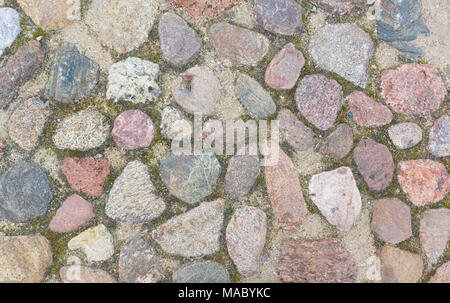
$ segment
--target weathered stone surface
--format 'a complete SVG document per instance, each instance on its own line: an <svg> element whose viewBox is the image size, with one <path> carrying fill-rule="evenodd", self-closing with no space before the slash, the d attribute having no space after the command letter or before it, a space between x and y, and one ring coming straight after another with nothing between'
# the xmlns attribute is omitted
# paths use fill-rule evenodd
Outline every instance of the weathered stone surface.
<svg viewBox="0 0 450 303"><path fill-rule="evenodd" d="M257 156L245 155L234 155L229 161L227 170L225 178L225 191L227 195L233 199L237 200L247 195L255 183L257 178L260 174L260 165L259 160Z"/></svg>
<svg viewBox="0 0 450 303"><path fill-rule="evenodd" d="M49 229L56 232L70 232L76 230L84 225L88 222L95 216L92 204L88 202L77 194L73 194L66 199L61 206L57 211L55 215L52 219L49 225Z"/></svg>
<svg viewBox="0 0 450 303"><path fill-rule="evenodd" d="M340 167L340 168L314 175L311 179L309 185L309 193L311 199L328 221L330 224L334 225L339 229L343 231L349 231L357 218L361 210L361 196L350 168L346 167Z"/></svg>
<svg viewBox="0 0 450 303"><path fill-rule="evenodd" d="M129 110L121 113L114 121L114 127L111 134L117 145L122 148L128 150L133 150L141 148L149 147L153 139L155 131L153 123L149 116L140 110Z"/></svg>
<svg viewBox="0 0 450 303"><path fill-rule="evenodd" d="M393 244L399 243L407 239L412 236L411 219L411 215L410 208L403 202L395 198L386 198L377 200L374 202L373 207L371 226L372 231L383 241Z"/></svg>
<svg viewBox="0 0 450 303"><path fill-rule="evenodd" d="M68 243L68 248L71 250L75 250L79 249L86 255L88 262L97 261L103 261L108 259L112 256L114 252L113 237L104 225L100 224L85 231L81 233L77 236L71 239Z"/></svg>
<svg viewBox="0 0 450 303"><path fill-rule="evenodd" d="M0 178L0 218L15 222L26 222L43 215L47 212L50 203L53 197L51 186L45 170L37 164L31 162L23 161L18 163L6 171Z"/></svg>
<svg viewBox="0 0 450 303"><path fill-rule="evenodd" d="M351 129L348 125L343 123L338 125L336 129L327 137L323 140L319 149L319 152L323 154L334 158L341 159L345 157L351 150L353 146L353 133Z"/></svg>
<svg viewBox="0 0 450 303"><path fill-rule="evenodd" d="M421 116L428 115L436 111L440 106L446 94L446 90L443 82L436 68L430 65L409 64L405 64L395 69L383 71L381 75L381 96L390 107L396 112L410 115Z"/></svg>
<svg viewBox="0 0 450 303"><path fill-rule="evenodd" d="M174 283L229 283L230 281L229 275L227 271L224 267L217 263L213 261L195 261L186 264L174 272L172 279Z"/></svg>
<svg viewBox="0 0 450 303"><path fill-rule="evenodd" d="M162 180L168 188L170 193L183 201L190 204L194 204L211 194L218 180L221 170L220 164L214 155L176 155L171 153L161 162L160 169L160 175Z"/></svg>
<svg viewBox="0 0 450 303"><path fill-rule="evenodd" d="M13 236L9 237L0 235L0 283L36 283L41 282L46 271L52 260L52 254L50 242L44 237L38 234L37 235L23 236Z"/></svg>
<svg viewBox="0 0 450 303"><path fill-rule="evenodd" d="M295 0L255 0L253 10L256 20L264 29L274 33L285 35L292 35L300 31L303 27L302 16L302 8Z"/></svg>
<svg viewBox="0 0 450 303"><path fill-rule="evenodd" d="M417 160L399 161L397 176L400 186L411 202L417 206L422 206L440 201L447 195L449 186L449 179L447 171L443 164L427 159L421 159Z"/></svg>
<svg viewBox="0 0 450 303"><path fill-rule="evenodd" d="M427 210L422 214L420 222L420 230L419 232L421 245L426 255L432 263L436 263L445 250L450 237L450 210L446 208L440 208L438 209L431 209Z"/></svg>
<svg viewBox="0 0 450 303"><path fill-rule="evenodd" d="M388 148L384 145L376 142L370 138L364 138L361 139L357 147L354 149L353 158L359 171L370 190L381 191L387 188L390 184L392 180L395 167L392 156Z"/></svg>
<svg viewBox="0 0 450 303"><path fill-rule="evenodd" d="M368 6L370 1L364 0L309 0L310 3L322 9L327 12L332 14L341 16L347 14L361 14L367 11Z"/></svg>
<svg viewBox="0 0 450 303"><path fill-rule="evenodd" d="M159 65L152 62L134 57L130 57L125 60L118 62L112 65L109 71L106 98L112 99L116 102L121 101L126 101L135 104L153 102L158 98L161 92L157 82L160 72Z"/></svg>
<svg viewBox="0 0 450 303"><path fill-rule="evenodd" d="M2 7L0 10L0 57L6 48L10 47L19 34L21 30L20 25L20 18L18 13L14 9L7 7Z"/></svg>
<svg viewBox="0 0 450 303"><path fill-rule="evenodd" d="M428 283L450 283L450 261L449 261L445 263L438 268L435 273L431 278Z"/></svg>
<svg viewBox="0 0 450 303"><path fill-rule="evenodd" d="M169 139L188 137L189 139L192 135L193 130L191 122L184 118L183 112L173 107L169 106L164 108L161 119L161 135Z"/></svg>
<svg viewBox="0 0 450 303"><path fill-rule="evenodd" d="M366 71L371 57L374 50L374 45L369 35L360 28L354 24L327 24L314 34L309 45L309 52L314 62L321 68L334 72L340 76L360 87L365 88L368 81L368 76Z"/></svg>
<svg viewBox="0 0 450 303"><path fill-rule="evenodd" d="M209 18L213 18L222 14L224 10L230 8L240 2L242 0L168 0L172 5L176 7L181 7L187 10L187 12L195 18L204 17Z"/></svg>
<svg viewBox="0 0 450 303"><path fill-rule="evenodd" d="M279 128L281 137L287 141L291 147L299 151L303 151L309 149L314 143L314 134L312 130L301 122L289 109L284 108L279 111L277 118L279 122Z"/></svg>
<svg viewBox="0 0 450 303"><path fill-rule="evenodd" d="M314 241L304 240L291 240L286 242L281 245L277 268L279 277L283 282L292 283L332 283L355 282L357 274L357 266L348 251L344 249L338 240L322 238Z"/></svg>
<svg viewBox="0 0 450 303"><path fill-rule="evenodd" d="M126 166L121 174L115 181L111 189L107 203L105 207L106 214L111 218L132 224L143 223L151 220L157 217L163 213L166 207L165 203L161 198L157 196L155 187L151 181L147 166L139 161L136 160L131 162Z"/></svg>
<svg viewBox="0 0 450 303"><path fill-rule="evenodd" d="M171 218L165 223L161 225L152 232L152 237L155 239L165 252L175 255L180 255L186 257L197 257L212 254L219 250L220 245L219 240L223 223L224 209L225 207L223 198L210 202L204 202L197 207L181 215Z"/></svg>
<svg viewBox="0 0 450 303"><path fill-rule="evenodd" d="M294 87L300 74L301 70L305 64L305 60L302 53L298 50L295 47L292 43L288 43L272 60L268 66L265 73L265 81L268 86L274 89L283 90L288 90Z"/></svg>
<svg viewBox="0 0 450 303"><path fill-rule="evenodd" d="M261 210L255 207L246 206L236 209L226 229L226 238L228 253L235 264L239 273L245 276L250 276L256 274L260 270L261 264L261 258L266 239L267 223L266 214Z"/></svg>
<svg viewBox="0 0 450 303"><path fill-rule="evenodd" d="M449 116L445 115L435 121L434 125L431 129L429 136L429 143L428 148L431 154L438 157L446 157L450 155L450 120Z"/></svg>
<svg viewBox="0 0 450 303"><path fill-rule="evenodd" d="M266 37L256 32L226 23L215 23L209 29L209 35L216 50L219 56L222 60L226 59L230 60L233 65L247 65L256 66L263 58L269 50L270 42Z"/></svg>
<svg viewBox="0 0 450 303"><path fill-rule="evenodd" d="M348 101L349 111L357 125L368 127L377 127L385 125L391 122L393 117L391 112L388 107L377 102L360 91L356 91L346 97L347 103Z"/></svg>
<svg viewBox="0 0 450 303"><path fill-rule="evenodd" d="M410 123L406 122L407 123L402 123L396 124L390 127L388 131L389 136L396 147L401 149L405 149L410 148L418 144L422 139L422 129L418 125L414 123Z"/></svg>
<svg viewBox="0 0 450 303"><path fill-rule="evenodd" d="M419 281L422 275L423 267L423 263L420 255L414 254L395 247L388 246L384 246L378 253L381 263L381 270L382 282L387 283L415 283Z"/></svg>
<svg viewBox="0 0 450 303"><path fill-rule="evenodd" d="M341 86L333 79L329 79L322 75L317 74L305 76L299 83L295 95L296 104L301 114L311 123L320 130L326 130L332 127L333 124L341 107L342 98L343 94Z"/></svg>
<svg viewBox="0 0 450 303"><path fill-rule="evenodd" d="M63 283L116 283L116 281L111 275L104 271L100 269L92 268L84 266L76 265L70 266L65 266L60 269L60 278Z"/></svg>
<svg viewBox="0 0 450 303"><path fill-rule="evenodd" d="M235 91L236 95L247 111L250 116L255 119L260 120L267 118L274 114L276 110L276 106L271 96L257 81L245 74L240 73L236 80Z"/></svg>

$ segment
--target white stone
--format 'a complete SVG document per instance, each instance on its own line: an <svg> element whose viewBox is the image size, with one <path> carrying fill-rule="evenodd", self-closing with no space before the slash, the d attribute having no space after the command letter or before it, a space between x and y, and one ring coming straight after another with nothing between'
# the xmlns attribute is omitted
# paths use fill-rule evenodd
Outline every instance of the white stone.
<svg viewBox="0 0 450 303"><path fill-rule="evenodd" d="M6 48L10 47L19 34L21 29L20 28L20 22L19 15L14 9L7 7L3 8L0 8L0 57Z"/></svg>
<svg viewBox="0 0 450 303"><path fill-rule="evenodd" d="M68 248L71 250L75 250L79 249L86 255L88 262L95 261L103 261L109 259L113 255L114 251L113 237L104 225L100 224L81 233L77 236L71 239L68 244Z"/></svg>

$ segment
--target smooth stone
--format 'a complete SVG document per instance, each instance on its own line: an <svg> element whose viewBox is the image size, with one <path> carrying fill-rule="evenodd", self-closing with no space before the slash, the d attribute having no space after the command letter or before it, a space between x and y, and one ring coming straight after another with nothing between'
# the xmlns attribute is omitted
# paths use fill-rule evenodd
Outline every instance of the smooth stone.
<svg viewBox="0 0 450 303"><path fill-rule="evenodd" d="M6 48L10 47L15 40L19 34L21 30L20 25L20 17L18 13L14 9L7 7L1 7L0 10L0 56L2 55Z"/></svg>
<svg viewBox="0 0 450 303"><path fill-rule="evenodd" d="M225 191L227 195L233 199L238 200L248 194L255 183L261 171L260 166L259 160L257 156L245 155L234 155L229 161L227 170L225 178Z"/></svg>
<svg viewBox="0 0 450 303"><path fill-rule="evenodd" d="M66 199L61 206L57 211L55 215L52 219L49 225L49 229L55 232L60 232L60 233L73 231L83 226L91 220L95 216L92 204L88 202L77 194L73 194Z"/></svg>
<svg viewBox="0 0 450 303"><path fill-rule="evenodd" d="M107 272L100 269L77 265L70 266L65 266L60 269L60 278L63 283L116 283L117 281Z"/></svg>
<svg viewBox="0 0 450 303"><path fill-rule="evenodd" d="M361 14L367 11L370 4L369 2L374 2L370 0L308 0L311 4L322 9L328 13L341 16L348 14L354 15Z"/></svg>
<svg viewBox="0 0 450 303"><path fill-rule="evenodd" d="M304 151L308 149L313 146L314 142L314 132L308 127L301 122L289 109L284 108L279 111L277 118L279 122L279 129L281 137L288 142L291 147L298 151Z"/></svg>
<svg viewBox="0 0 450 303"><path fill-rule="evenodd" d="M414 123L410 123L406 122L407 123L402 123L396 124L392 126L388 129L388 134L394 145L398 148L403 149L407 149L413 147L419 143L422 139L422 129L418 125Z"/></svg>
<svg viewBox="0 0 450 303"><path fill-rule="evenodd" d="M112 256L114 252L113 237L102 223L101 224L94 227L88 229L84 231L75 237L71 239L68 243L68 248L71 250L77 250L79 249L86 255L88 262L99 261L103 261L107 260Z"/></svg>
<svg viewBox="0 0 450 303"><path fill-rule="evenodd" d="M153 139L155 133L155 129L152 121L148 115L139 110L129 110L121 113L115 120L113 129L111 133L112 136L117 145L122 148L128 150L133 150L141 148L149 147Z"/></svg>
<svg viewBox="0 0 450 303"><path fill-rule="evenodd" d="M378 253L381 263L381 275L383 283L415 283L419 281L422 275L423 269L423 263L420 255L408 252L395 247L388 246L384 246Z"/></svg>
<svg viewBox="0 0 450 303"><path fill-rule="evenodd" d="M361 91L356 91L346 97L347 103L348 101L349 111L352 115L353 119L358 125L368 127L377 127L389 124L392 120L393 116L391 112L388 107L377 102L373 99L369 97Z"/></svg>
<svg viewBox="0 0 450 303"><path fill-rule="evenodd" d="M449 226L450 218L450 210L446 208L439 208L437 209L429 209L423 212L421 216L419 233L421 246L426 255L432 264L436 263L438 260L444 253L447 247L447 244L450 238L450 230Z"/></svg>
<svg viewBox="0 0 450 303"><path fill-rule="evenodd" d="M229 283L230 279L229 275L226 269L221 265L213 261L196 261L185 264L174 272L172 279L174 283Z"/></svg>
<svg viewBox="0 0 450 303"><path fill-rule="evenodd" d="M343 123L338 125L334 131L327 137L323 140L320 146L319 151L320 153L334 158L341 159L345 157L351 150L353 146L353 133L350 127L346 124Z"/></svg>
<svg viewBox="0 0 450 303"><path fill-rule="evenodd" d="M275 33L285 35L292 35L299 32L303 28L302 15L302 7L296 1L290 0L254 0L253 12L256 20L265 30Z"/></svg>
<svg viewBox="0 0 450 303"><path fill-rule="evenodd" d="M435 121L434 125L431 129L429 136L429 142L428 149L433 156L440 157L446 157L450 155L450 120L449 116L445 115Z"/></svg>
<svg viewBox="0 0 450 303"><path fill-rule="evenodd" d="M183 0L168 0L174 7L181 7L185 9L190 15L197 19L201 17L208 18L214 18L220 15L227 9L232 7L240 2L242 0L191 0L187 1Z"/></svg>

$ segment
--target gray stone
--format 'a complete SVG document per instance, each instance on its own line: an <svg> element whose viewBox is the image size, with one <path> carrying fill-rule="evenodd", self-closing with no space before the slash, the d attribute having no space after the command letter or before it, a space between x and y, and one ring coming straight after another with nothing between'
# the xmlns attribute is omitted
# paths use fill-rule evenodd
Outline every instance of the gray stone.
<svg viewBox="0 0 450 303"><path fill-rule="evenodd" d="M13 9L8 7L3 7L5 8L0 8L0 57L6 48L10 47L21 31L20 24L19 14Z"/></svg>
<svg viewBox="0 0 450 303"><path fill-rule="evenodd" d="M169 139L180 138L185 137L190 138L192 134L192 123L184 118L185 118L182 112L174 107L169 106L164 108L161 119L161 135Z"/></svg>
<svg viewBox="0 0 450 303"><path fill-rule="evenodd" d="M365 12L370 4L374 2L374 0L309 0L310 3L322 9L328 13L336 15L340 15L340 16L348 14L360 14Z"/></svg>
<svg viewBox="0 0 450 303"><path fill-rule="evenodd" d="M450 238L450 210L446 208L439 208L437 209L429 209L422 213L419 232L421 245L423 250L431 263L435 264L444 253L447 247L448 242Z"/></svg>
<svg viewBox="0 0 450 303"><path fill-rule="evenodd" d="M303 151L309 149L314 143L314 132L308 127L301 122L290 110L284 108L279 111L277 118L279 122L280 136L288 142L290 146L299 151Z"/></svg>
<svg viewBox="0 0 450 303"><path fill-rule="evenodd" d="M417 124L413 123L405 122L406 123L401 123L391 126L388 130L389 136L393 143L397 148L404 149L410 148L418 144L422 139L422 129Z"/></svg>
<svg viewBox="0 0 450 303"><path fill-rule="evenodd" d="M343 123L338 125L336 129L327 137L323 140L318 151L323 154L334 158L341 159L345 157L351 150L353 146L353 133L351 129L348 125Z"/></svg>
<svg viewBox="0 0 450 303"><path fill-rule="evenodd" d="M97 261L104 261L108 259L113 255L114 251L113 237L104 225L101 224L84 231L75 237L71 239L68 243L68 248L71 250L77 250L79 249L86 255L88 262Z"/></svg>
<svg viewBox="0 0 450 303"><path fill-rule="evenodd" d="M295 0L255 0L253 11L257 22L266 30L275 33L286 35L292 35L300 31L303 25L302 20L302 8Z"/></svg>
<svg viewBox="0 0 450 303"><path fill-rule="evenodd" d="M230 281L229 275L226 269L221 265L213 261L195 261L186 264L174 272L172 279L174 283L229 283Z"/></svg>
<svg viewBox="0 0 450 303"><path fill-rule="evenodd" d="M450 155L450 120L449 116L445 115L435 121L434 125L431 129L429 136L429 143L428 148L431 154L437 157L446 157Z"/></svg>
<svg viewBox="0 0 450 303"><path fill-rule="evenodd" d="M233 199L239 199L248 194L251 189L255 183L257 179L260 174L260 165L259 160L257 156L245 155L234 155L229 161L227 172L225 178L225 193Z"/></svg>

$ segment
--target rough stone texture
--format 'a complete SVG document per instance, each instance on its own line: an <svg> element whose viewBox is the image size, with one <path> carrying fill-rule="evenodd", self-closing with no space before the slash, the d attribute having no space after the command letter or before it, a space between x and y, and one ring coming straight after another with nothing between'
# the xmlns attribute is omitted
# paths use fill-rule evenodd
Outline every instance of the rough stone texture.
<svg viewBox="0 0 450 303"><path fill-rule="evenodd" d="M88 262L97 261L103 261L108 259L114 254L113 238L107 229L102 223L85 231L81 233L77 236L71 239L68 243L68 248L71 250L75 250L79 249L86 255Z"/></svg>
<svg viewBox="0 0 450 303"><path fill-rule="evenodd" d="M283 282L292 283L334 283L353 282L356 280L357 268L355 263L351 256L336 239L329 239L323 238L314 241L304 240L291 240L281 244L279 257L277 267L278 275Z"/></svg>
<svg viewBox="0 0 450 303"><path fill-rule="evenodd" d="M391 112L388 107L377 102L360 91L356 91L346 97L347 103L348 101L349 111L357 125L368 127L377 127L389 124L392 120L393 117Z"/></svg>
<svg viewBox="0 0 450 303"><path fill-rule="evenodd" d="M154 137L155 131L153 123L149 116L140 110L129 110L121 113L114 121L114 127L111 134L114 140L118 146L127 150L132 150L142 148L149 147Z"/></svg>
<svg viewBox="0 0 450 303"><path fill-rule="evenodd" d="M384 42L380 42L376 48L375 57L379 69L382 70L388 69L396 67L400 65L399 56L399 51L391 46Z"/></svg>
<svg viewBox="0 0 450 303"><path fill-rule="evenodd" d="M199 52L202 45L202 41L195 31L179 16L172 13L165 13L161 18L159 25L159 34L161 46L161 50L165 60L169 61L172 64L179 67L189 63Z"/></svg>
<svg viewBox="0 0 450 303"><path fill-rule="evenodd" d="M161 119L161 135L169 139L180 138L185 137L190 138L193 130L191 122L185 119L183 113L179 110L173 107L169 106L164 108Z"/></svg>
<svg viewBox="0 0 450 303"><path fill-rule="evenodd" d="M435 203L445 198L447 194L449 186L449 179L447 171L443 164L427 159L421 159L417 160L399 161L397 176L400 186L411 202L417 206L423 206L428 204Z"/></svg>
<svg viewBox="0 0 450 303"><path fill-rule="evenodd" d="M434 125L431 129L429 136L429 142L428 149L430 153L437 157L446 157L450 155L450 120L449 116L445 115L435 121Z"/></svg>
<svg viewBox="0 0 450 303"><path fill-rule="evenodd" d="M92 204L91 204L77 194L73 194L66 199L61 206L57 211L55 215L52 219L49 225L49 229L55 232L70 232L76 230L84 225L88 222L95 216Z"/></svg>
<svg viewBox="0 0 450 303"><path fill-rule="evenodd" d="M305 76L299 83L295 95L296 104L301 114L311 123L320 130L326 130L332 127L333 124L341 107L342 98L343 94L341 86L335 80L326 78L325 76L317 74Z"/></svg>
<svg viewBox="0 0 450 303"><path fill-rule="evenodd" d="M210 202L204 202L197 207L181 215L172 218L158 227L152 232L152 236L165 252L174 255L180 255L186 257L197 257L212 254L219 250L220 245L219 240L223 223L224 209L225 207L223 198Z"/></svg>
<svg viewBox="0 0 450 303"><path fill-rule="evenodd" d="M243 155L235 155L229 160L226 174L225 179L225 191L227 195L233 199L237 200L243 197L248 194L255 183L257 179L260 174L260 165L259 160L257 156Z"/></svg>
<svg viewBox="0 0 450 303"><path fill-rule="evenodd" d="M430 209L425 211L422 215L420 222L420 230L419 232L421 245L426 255L432 263L436 263L445 250L450 237L450 210L446 208L440 208L438 209Z"/></svg>
<svg viewBox="0 0 450 303"><path fill-rule="evenodd" d="M266 238L267 223L266 214L261 210L255 207L246 206L236 209L226 229L226 238L228 253L235 264L239 273L245 276L250 276L256 274L260 270L261 264L261 258Z"/></svg>
<svg viewBox="0 0 450 303"><path fill-rule="evenodd" d="M395 247L388 246L384 246L378 253L381 263L381 270L382 282L387 283L415 283L419 281L421 277L423 269L423 263L420 255L414 254Z"/></svg>
<svg viewBox="0 0 450 303"><path fill-rule="evenodd" d="M130 57L125 60L118 62L112 65L109 71L106 98L112 99L116 102L121 101L126 101L135 104L153 102L158 98L161 92L157 82L160 72L159 65L152 62L134 57Z"/></svg>
<svg viewBox="0 0 450 303"><path fill-rule="evenodd" d="M15 222L28 222L35 218L42 216L47 212L50 203L53 197L51 186L45 170L38 164L26 161L22 161L7 170L0 178L0 218Z"/></svg>
<svg viewBox="0 0 450 303"><path fill-rule="evenodd" d="M337 15L341 16L347 14L361 14L367 11L370 1L366 0L309 0L310 3L318 7L331 14Z"/></svg>
<svg viewBox="0 0 450 303"><path fill-rule="evenodd" d="M174 272L172 279L174 283L229 283L230 281L229 275L226 269L219 264L213 261L195 261L186 264L181 267Z"/></svg>
<svg viewBox="0 0 450 303"><path fill-rule="evenodd" d="M428 115L436 111L440 106L446 94L446 90L443 82L436 68L430 65L409 64L405 64L395 69L383 71L381 75L381 96L390 107L396 112L409 115L422 116Z"/></svg>
<svg viewBox="0 0 450 303"><path fill-rule="evenodd" d="M435 273L430 279L428 283L450 283L450 261L449 261L445 263L438 268Z"/></svg>
<svg viewBox="0 0 450 303"><path fill-rule="evenodd" d="M168 188L171 194L185 202L193 204L210 195L220 176L221 168L220 164L214 155L177 155L170 153L165 159L161 161L160 170L160 175L162 180Z"/></svg>
<svg viewBox="0 0 450 303"><path fill-rule="evenodd" d="M288 90L294 87L300 74L301 70L305 64L305 60L302 53L295 48L294 44L288 42L283 48L272 60L268 66L265 73L265 81L268 86L274 89L283 90Z"/></svg>
<svg viewBox="0 0 450 303"><path fill-rule="evenodd" d="M21 236L13 236L9 237L0 235L0 283L36 283L41 282L48 267L52 261L52 254L50 242L44 237L38 234L37 235Z"/></svg>
<svg viewBox="0 0 450 303"><path fill-rule="evenodd" d="M0 10L0 57L6 48L10 47L21 31L19 14L14 9L7 7L2 7Z"/></svg>
<svg viewBox="0 0 450 303"><path fill-rule="evenodd" d="M412 236L411 219L411 215L410 208L403 202L395 198L386 198L384 199L376 200L373 205L373 209L371 225L372 231L383 241L393 244L399 243L407 239Z"/></svg>
<svg viewBox="0 0 450 303"><path fill-rule="evenodd" d="M255 119L260 120L267 118L273 115L276 110L276 106L271 96L257 81L245 74L240 73L236 80L235 91L236 95L251 117Z"/></svg>
<svg viewBox="0 0 450 303"><path fill-rule="evenodd" d="M133 224L142 223L152 220L162 214L166 208L164 201L156 195L156 190L150 178L147 166L141 162L135 160L127 165L119 177L117 177L110 191L108 201L105 208L106 214L110 217L114 219Z"/></svg>
<svg viewBox="0 0 450 303"><path fill-rule="evenodd" d="M338 125L336 129L327 137L323 140L318 151L323 154L334 158L341 159L345 157L351 150L353 146L353 133L351 129L348 125L343 123Z"/></svg>
<svg viewBox="0 0 450 303"><path fill-rule="evenodd" d="M314 142L314 132L308 127L303 124L289 109L284 108L279 111L277 118L279 122L279 129L281 137L287 141L291 147L299 151L303 151L308 149L313 146Z"/></svg>
<svg viewBox="0 0 450 303"><path fill-rule="evenodd" d="M216 50L221 60L227 59L230 60L233 65L245 65L256 66L263 58L269 50L270 42L266 37L259 33L226 23L215 23L209 29L209 35Z"/></svg>
<svg viewBox="0 0 450 303"><path fill-rule="evenodd" d="M340 76L360 87L365 88L368 81L368 76L366 72L370 58L374 50L374 45L369 35L360 28L354 24L327 24L312 36L309 46L309 50L311 57L316 64L321 68L334 72Z"/></svg>
<svg viewBox="0 0 450 303"><path fill-rule="evenodd" d="M334 170L325 172L312 176L309 185L309 194L311 199L328 221L330 224L334 225L339 229L343 231L349 231L357 218L361 210L361 196L350 168L346 167L341 167Z"/></svg>
<svg viewBox="0 0 450 303"><path fill-rule="evenodd" d="M104 271L100 269L92 268L84 266L76 265L70 266L65 266L60 269L60 278L63 283L116 283L116 281L111 275Z"/></svg>
<svg viewBox="0 0 450 303"><path fill-rule="evenodd" d="M255 0L254 3L253 11L256 20L264 29L274 33L285 35L292 35L300 31L303 27L302 16L302 8L295 0Z"/></svg>
<svg viewBox="0 0 450 303"><path fill-rule="evenodd" d="M354 149L353 158L359 171L370 190L381 191L387 188L390 184L393 177L395 166L392 156L388 148L384 145L380 144L369 138L362 138L356 148Z"/></svg>
<svg viewBox="0 0 450 303"><path fill-rule="evenodd" d="M191 15L195 18L205 17L208 18L213 18L218 16L222 14L226 9L230 8L240 2L242 0L168 0L174 7L181 7L185 9Z"/></svg>
<svg viewBox="0 0 450 303"><path fill-rule="evenodd" d="M388 131L389 136L393 143L397 148L404 149L410 148L418 144L422 139L422 130L418 124L405 122L405 123L396 124L390 127Z"/></svg>

